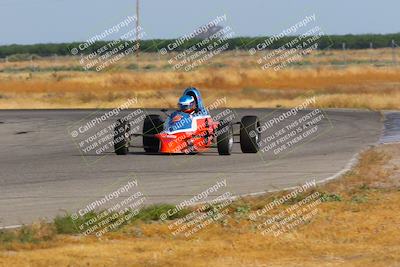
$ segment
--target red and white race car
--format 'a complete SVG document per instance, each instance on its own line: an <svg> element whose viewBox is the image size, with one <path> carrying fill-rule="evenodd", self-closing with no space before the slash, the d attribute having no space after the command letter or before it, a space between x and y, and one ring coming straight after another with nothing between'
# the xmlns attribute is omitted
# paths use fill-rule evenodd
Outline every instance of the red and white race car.
<svg viewBox="0 0 400 267"><path fill-rule="evenodd" d="M239 143L243 153L257 153L259 149L260 131L259 132L260 123L257 116L246 116L242 117L241 121L235 123L230 120L215 121L204 106L202 100L200 93L196 88L189 88L184 91L184 95L192 96L196 102L196 110L193 114L177 111L167 115L166 110L162 110L167 116L165 122L159 114L147 115L144 120L143 128L143 132L139 134L130 134L130 122L122 119L117 121L114 131L114 150L117 155L124 155L128 154L131 143L132 137L142 136L143 140L143 147L146 152L152 153L179 154L183 153L188 154L203 152L213 147L217 147L219 155L231 155L233 143ZM234 134L233 125L240 125L240 129L238 133ZM240 141L234 142L234 136L239 136Z"/></svg>

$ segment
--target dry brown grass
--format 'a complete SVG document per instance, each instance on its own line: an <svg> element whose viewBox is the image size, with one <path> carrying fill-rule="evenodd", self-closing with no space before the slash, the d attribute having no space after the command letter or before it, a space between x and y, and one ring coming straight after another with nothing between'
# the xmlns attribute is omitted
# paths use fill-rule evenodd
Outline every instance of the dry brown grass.
<svg viewBox="0 0 400 267"><path fill-rule="evenodd" d="M0 266L398 266L400 262L400 205L400 189L396 187L399 177L400 145L373 148L363 153L356 168L340 179L318 187L318 191L341 196L341 201L324 202L318 206L318 214L307 223L278 237L261 235L256 228L254 222L234 212L235 208L246 204L254 210L265 205L276 195L242 199L233 204L226 223L215 223L191 237L172 237L166 223L140 223L124 227L122 231L110 234L101 240L70 236L58 236L55 241L36 245L25 245L17 244L0 253Z"/></svg>
<svg viewBox="0 0 400 267"><path fill-rule="evenodd" d="M42 59L33 62L0 62L0 97L0 108L12 109L25 108L83 108L114 107L131 95L141 97L144 107L154 107L175 106L175 101L185 87L194 86L202 90L204 96L210 100L223 96L228 96L228 105L232 107L291 107L304 101L307 96L314 95L318 97L317 106L323 107L365 108L376 109L400 109L400 68L386 64L391 58L391 51L387 49L378 50L334 51L316 51L303 59L304 66L293 66L277 72L272 70L264 71L257 67L256 58L244 53L226 52L194 71L188 72L172 70L165 59L161 59L155 54L144 54L137 63L139 70L127 70L126 67L133 62L134 58L125 58L112 68L103 72L51 71L51 67L79 67L78 59L69 57ZM350 64L338 66L334 62L345 60ZM43 69L39 72L29 72L30 67ZM150 102L144 100L160 93L162 97L152 97ZM146 70L146 65L155 67Z"/></svg>

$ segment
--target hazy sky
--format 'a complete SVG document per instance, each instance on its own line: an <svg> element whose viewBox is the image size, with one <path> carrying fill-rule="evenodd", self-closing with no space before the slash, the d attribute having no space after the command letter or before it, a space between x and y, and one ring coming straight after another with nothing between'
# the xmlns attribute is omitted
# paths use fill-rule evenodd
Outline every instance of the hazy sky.
<svg viewBox="0 0 400 267"><path fill-rule="evenodd" d="M400 0L333 0L329 1L319 0L281 0L277 1L261 0L249 0L245 1L231 0L141 0L141 24L146 34L146 39L159 38L175 38L191 32L198 27L205 24L216 16L226 14L228 19L224 26L230 26L238 36L256 36L276 34L302 19L307 15L316 14L317 23L327 34L366 33L393 33L400 32L400 21L399 16ZM0 44L8 44L15 43L22 44L56 42L83 41L113 26L129 15L135 15L135 0L117 0L113 1L97 0L0 0Z"/></svg>

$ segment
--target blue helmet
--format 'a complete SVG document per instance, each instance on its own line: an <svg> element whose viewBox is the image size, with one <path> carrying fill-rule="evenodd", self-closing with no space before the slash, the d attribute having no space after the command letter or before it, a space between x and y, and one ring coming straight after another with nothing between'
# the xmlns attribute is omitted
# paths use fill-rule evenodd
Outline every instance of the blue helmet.
<svg viewBox="0 0 400 267"><path fill-rule="evenodd" d="M187 95L183 95L185 96L180 97L178 104L178 107L180 111L186 112L190 113L195 110L196 106L195 100L194 97Z"/></svg>

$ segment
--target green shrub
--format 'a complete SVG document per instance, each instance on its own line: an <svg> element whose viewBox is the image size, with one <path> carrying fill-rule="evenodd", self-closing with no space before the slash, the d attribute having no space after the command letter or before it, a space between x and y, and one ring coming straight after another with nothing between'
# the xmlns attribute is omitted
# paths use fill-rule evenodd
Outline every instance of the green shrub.
<svg viewBox="0 0 400 267"><path fill-rule="evenodd" d="M153 220L154 221L160 220L161 213L162 214L167 214L168 210L173 209L176 207L174 205L166 204L156 204L143 208L135 218L138 220L147 221ZM191 212L190 210L185 208L175 213L171 216L168 217L168 219L173 220L171 219L181 218L185 216Z"/></svg>
<svg viewBox="0 0 400 267"><path fill-rule="evenodd" d="M156 67L156 66L152 64L147 64L149 65L145 65L143 68L146 70L149 70L157 68Z"/></svg>
<svg viewBox="0 0 400 267"><path fill-rule="evenodd" d="M130 70L138 70L139 68L138 64L134 63L130 64L126 67L126 68Z"/></svg>
<svg viewBox="0 0 400 267"><path fill-rule="evenodd" d="M321 198L322 202L327 202L342 201L342 197L340 195L334 194L329 194L324 192L322 193L321 194Z"/></svg>
<svg viewBox="0 0 400 267"><path fill-rule="evenodd" d="M211 67L218 68L222 68L227 66L228 65L220 62L216 62L218 63L213 63L212 62Z"/></svg>
<svg viewBox="0 0 400 267"><path fill-rule="evenodd" d="M351 199L351 202L356 203L364 203L368 201L366 200L368 200L366 196L361 196L355 195L357 196L353 196Z"/></svg>
<svg viewBox="0 0 400 267"><path fill-rule="evenodd" d="M38 55L34 54L23 53L21 54L15 54L8 56L8 61L12 62L21 61L27 61L32 59L33 60L41 58Z"/></svg>
<svg viewBox="0 0 400 267"><path fill-rule="evenodd" d="M83 232L78 228L78 227L88 221L92 218L98 216L98 213L92 211L88 213L83 216L78 216L77 220L73 220L70 214L67 214L63 216L58 216L53 220L57 233L62 234L75 234Z"/></svg>
<svg viewBox="0 0 400 267"><path fill-rule="evenodd" d="M11 242L17 239L15 232L8 230L0 230L0 243L6 243Z"/></svg>
<svg viewBox="0 0 400 267"><path fill-rule="evenodd" d="M244 205L236 207L235 212L236 217L243 217L247 215L251 210L251 208L247 205Z"/></svg>
<svg viewBox="0 0 400 267"><path fill-rule="evenodd" d="M31 227L23 226L19 229L18 234L18 240L23 243L35 243L39 241L35 236L35 232Z"/></svg>

